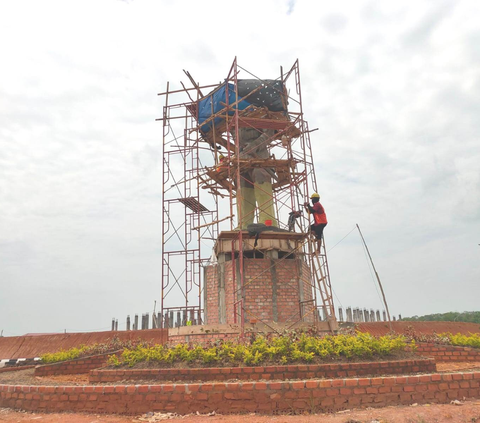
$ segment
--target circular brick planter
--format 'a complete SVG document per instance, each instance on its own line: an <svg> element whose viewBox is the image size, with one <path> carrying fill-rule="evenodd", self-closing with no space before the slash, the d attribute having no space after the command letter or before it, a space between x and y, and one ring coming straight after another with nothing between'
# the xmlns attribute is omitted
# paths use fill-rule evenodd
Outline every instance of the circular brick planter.
<svg viewBox="0 0 480 423"><path fill-rule="evenodd" d="M158 381L225 381L235 379L255 381L256 380L280 380L326 378L335 378L371 375L425 373L436 372L435 360L428 358L420 358L422 359L372 362L305 365L271 366L245 367L203 368L180 369L176 368L168 369L147 369L133 370L129 369L113 370L98 369L90 371L89 382L94 383L109 383L123 381L147 380Z"/></svg>
<svg viewBox="0 0 480 423"><path fill-rule="evenodd" d="M412 376L402 376L292 381L183 384L98 386L24 386L0 385L0 407L4 407L32 411L77 411L97 413L139 414L150 411L174 411L178 413L210 412L229 413L256 412L260 413L291 412L329 412L360 407L383 407L389 405L420 403L445 403L457 398L480 398L480 372L468 373L431 374Z"/></svg>

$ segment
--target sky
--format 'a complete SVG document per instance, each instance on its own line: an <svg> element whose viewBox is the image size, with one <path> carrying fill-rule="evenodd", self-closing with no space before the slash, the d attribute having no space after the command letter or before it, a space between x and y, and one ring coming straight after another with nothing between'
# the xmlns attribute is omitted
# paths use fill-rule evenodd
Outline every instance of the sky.
<svg viewBox="0 0 480 423"><path fill-rule="evenodd" d="M154 120L162 115L163 99L156 94L188 82L182 69L190 71L203 86L224 79L235 57L243 67L264 78L277 78L280 65L288 69L297 58L300 64L304 114L311 128L319 128L311 134L319 191L330 222L324 232L336 305L382 309L381 301L355 225L360 225L384 288L392 315L412 316L441 312L478 310L480 288L480 2L476 1L295 1L291 0L239 1L108 0L34 1L0 1L0 330L6 336L48 332L109 330L112 317L118 318L120 330L125 328L125 316L152 311L155 300L160 301L161 267L161 202L162 124Z"/></svg>

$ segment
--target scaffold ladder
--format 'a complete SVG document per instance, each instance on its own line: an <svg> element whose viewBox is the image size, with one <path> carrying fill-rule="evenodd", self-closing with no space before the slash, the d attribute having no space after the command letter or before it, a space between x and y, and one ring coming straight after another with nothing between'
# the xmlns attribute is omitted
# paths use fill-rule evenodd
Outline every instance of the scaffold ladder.
<svg viewBox="0 0 480 423"><path fill-rule="evenodd" d="M325 318L329 325L330 330L334 332L337 328L331 285L324 239L323 236L320 245L320 250L317 251L318 242L315 237L311 234L308 239L310 260L313 282L314 280L314 285L320 293L322 301L322 308Z"/></svg>

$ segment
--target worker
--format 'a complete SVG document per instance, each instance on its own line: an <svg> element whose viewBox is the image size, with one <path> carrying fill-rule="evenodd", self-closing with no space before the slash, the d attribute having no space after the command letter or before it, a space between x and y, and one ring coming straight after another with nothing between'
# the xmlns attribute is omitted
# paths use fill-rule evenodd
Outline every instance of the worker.
<svg viewBox="0 0 480 423"><path fill-rule="evenodd" d="M226 158L223 154L220 153L218 157L218 163L216 169L217 172L221 171L223 169L227 168L227 167L224 162L226 162L227 159Z"/></svg>
<svg viewBox="0 0 480 423"><path fill-rule="evenodd" d="M317 193L313 193L310 198L312 202L313 206L312 206L307 202L304 203L306 210L314 216L314 223L311 227L311 232L314 234L317 241L317 249L316 253L320 253L321 242L323 234L323 231L328 222L324 209L320 202L320 195Z"/></svg>
<svg viewBox="0 0 480 423"><path fill-rule="evenodd" d="M241 172L240 188L237 193L237 215L242 217L238 227L242 229L247 229L248 225L253 223L255 214L256 207L258 208L259 222L265 224L266 222L273 227L277 227L277 220L275 214L273 193L271 177L272 170L264 168L254 168ZM270 156L267 146L272 142L275 133L273 130L249 128L239 128L238 132L239 134L240 159L268 159Z"/></svg>

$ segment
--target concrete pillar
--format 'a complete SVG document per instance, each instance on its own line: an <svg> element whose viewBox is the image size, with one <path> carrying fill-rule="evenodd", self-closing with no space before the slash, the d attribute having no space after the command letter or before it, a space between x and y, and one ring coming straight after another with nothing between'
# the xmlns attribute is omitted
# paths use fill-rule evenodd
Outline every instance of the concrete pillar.
<svg viewBox="0 0 480 423"><path fill-rule="evenodd" d="M376 312L376 319L378 322L381 321L380 312L378 309Z"/></svg>
<svg viewBox="0 0 480 423"><path fill-rule="evenodd" d="M217 277L218 283L217 288L218 286L218 314L219 312L218 318L220 324L226 323L226 309L225 286L225 262L226 258L224 253L218 255L217 259L218 265L217 270L218 268Z"/></svg>
<svg viewBox="0 0 480 423"><path fill-rule="evenodd" d="M327 312L326 307L323 306L322 308L323 320L323 321L327 321Z"/></svg>
<svg viewBox="0 0 480 423"><path fill-rule="evenodd" d="M338 309L339 317L339 321L342 322L344 321L343 316L343 311L342 307L339 307Z"/></svg>
<svg viewBox="0 0 480 423"><path fill-rule="evenodd" d="M154 329L158 328L158 326L156 318L156 314L154 313L152 313L152 329Z"/></svg>
<svg viewBox="0 0 480 423"><path fill-rule="evenodd" d="M174 326L174 312L172 311L170 311L169 318L169 328L173 328Z"/></svg>
<svg viewBox="0 0 480 423"><path fill-rule="evenodd" d="M370 320L371 322L375 322L375 312L372 308L370 311Z"/></svg>
<svg viewBox="0 0 480 423"><path fill-rule="evenodd" d="M383 321L387 321L386 312L384 309L382 313L383 315Z"/></svg>
<svg viewBox="0 0 480 423"><path fill-rule="evenodd" d="M280 258L279 257L278 254L278 250L270 250L265 252L265 258L276 259Z"/></svg>
<svg viewBox="0 0 480 423"><path fill-rule="evenodd" d="M149 329L149 313L146 313L145 318L145 327L146 325L145 329Z"/></svg>
<svg viewBox="0 0 480 423"><path fill-rule="evenodd" d="M346 310L346 316L347 322L353 322L352 310L351 307L348 307Z"/></svg>
<svg viewBox="0 0 480 423"><path fill-rule="evenodd" d="M190 315L189 319L191 323L191 325L196 325L195 314L195 310L191 309L193 310L190 310Z"/></svg>
<svg viewBox="0 0 480 423"><path fill-rule="evenodd" d="M114 331L115 329L115 320L116 319L112 318L112 322L111 331Z"/></svg>
<svg viewBox="0 0 480 423"><path fill-rule="evenodd" d="M185 309L186 310L182 310L182 319L181 326L186 326L187 318L187 310Z"/></svg>
<svg viewBox="0 0 480 423"><path fill-rule="evenodd" d="M128 314L126 321L126 330L129 331L130 331L130 327L131 323L130 321L130 317Z"/></svg>
<svg viewBox="0 0 480 423"><path fill-rule="evenodd" d="M365 322L369 322L369 315L368 310L364 309L363 311L364 319Z"/></svg>
<svg viewBox="0 0 480 423"><path fill-rule="evenodd" d="M176 327L180 327L181 325L181 315L180 311L177 311L176 316Z"/></svg>
<svg viewBox="0 0 480 423"><path fill-rule="evenodd" d="M399 316L398 320L402 320L402 317L400 313Z"/></svg>
<svg viewBox="0 0 480 423"><path fill-rule="evenodd" d="M115 331L118 331L118 319L116 319L115 322Z"/></svg>
<svg viewBox="0 0 480 423"><path fill-rule="evenodd" d="M134 321L134 330L138 330L139 326L138 327L139 321L139 319L138 314L135 314Z"/></svg>
<svg viewBox="0 0 480 423"><path fill-rule="evenodd" d="M396 317L394 315L392 320L395 321L396 321Z"/></svg>

